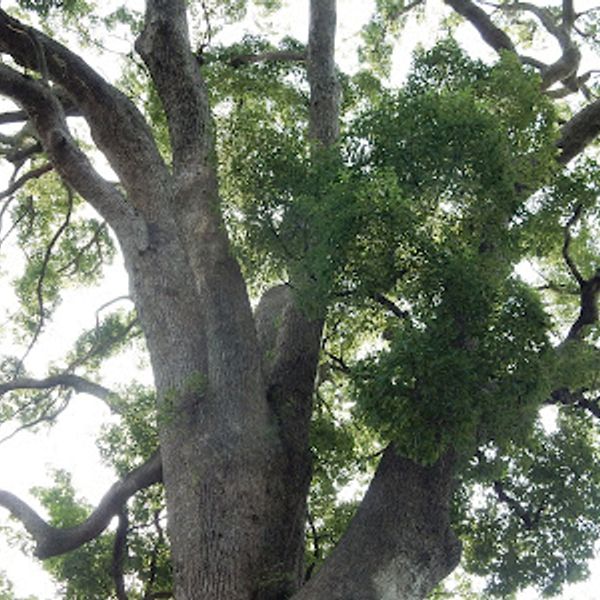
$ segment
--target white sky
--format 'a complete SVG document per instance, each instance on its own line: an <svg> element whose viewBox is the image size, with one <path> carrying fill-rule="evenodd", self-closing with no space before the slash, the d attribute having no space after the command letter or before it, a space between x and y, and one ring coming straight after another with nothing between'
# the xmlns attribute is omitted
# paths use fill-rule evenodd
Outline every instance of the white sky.
<svg viewBox="0 0 600 600"><path fill-rule="evenodd" d="M0 445L0 488L7 489L38 507L28 490L35 485L51 485L50 471L60 467L72 473L75 487L94 506L115 479L112 473L99 464L95 441L101 425L110 418L109 412L101 402L89 396L77 395L54 428L33 434L25 432ZM67 292L53 322L31 356L31 364L41 377L44 373L48 358L59 357L81 330L94 325L96 308L116 297L128 293L125 272L117 258L115 266L111 268L106 282L99 289ZM58 598L48 577L37 562L8 547L0 535L0 570L4 570L13 582L18 596L33 595L40 600L52 600ZM352 56L346 49L356 44L356 33L370 11L371 0L340 0L338 23L338 59L350 71L354 65ZM404 43L397 48L395 54L396 67L395 78L399 78L409 66L411 49L415 43L432 44L433 40L426 27L419 27L414 22L407 27ZM288 34L305 41L308 24L306 3L294 0L283 19L277 22L276 33L280 36ZM600 562L593 567L594 577L590 582L569 588L561 598L565 600L600 600L600 570ZM132 366L113 363L103 373L108 386L128 383ZM93 65L109 78L114 73L113 56L93 60ZM469 46L489 56L489 51L479 43L476 35L467 27L460 41L469 40ZM426 21L437 21L440 11L440 0L427 0ZM11 294L6 279L0 279L0 323L3 319L3 308ZM250 17L250 25L236 27L229 34L233 40L245 29L257 30ZM10 269L10 257L4 254L0 256L0 272ZM0 189L4 188L9 175L0 169ZM522 594L520 598L529 600L537 598L536 594ZM129 0L128 5L142 6L141 0ZM5 431L0 426L0 438L4 437ZM0 527L5 513L0 514ZM253 15L259 23L260 17Z"/></svg>

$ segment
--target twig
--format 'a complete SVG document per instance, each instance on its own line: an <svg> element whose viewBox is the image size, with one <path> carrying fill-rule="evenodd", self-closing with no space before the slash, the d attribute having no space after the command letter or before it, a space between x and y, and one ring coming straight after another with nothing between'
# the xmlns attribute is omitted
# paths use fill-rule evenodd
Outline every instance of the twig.
<svg viewBox="0 0 600 600"><path fill-rule="evenodd" d="M38 305L39 320L36 329L28 346L24 354L20 360L19 371L22 367L23 363L37 341L45 323L43 289L44 280L54 247L62 235L69 225L73 207L74 197L72 189L67 186L68 202L67 212L63 222L55 233L46 249L39 278L36 287L36 294Z"/></svg>

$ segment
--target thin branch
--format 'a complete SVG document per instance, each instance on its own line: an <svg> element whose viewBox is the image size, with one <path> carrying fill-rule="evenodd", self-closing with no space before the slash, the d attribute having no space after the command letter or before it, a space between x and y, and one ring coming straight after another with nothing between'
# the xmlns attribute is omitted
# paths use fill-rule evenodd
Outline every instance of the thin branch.
<svg viewBox="0 0 600 600"><path fill-rule="evenodd" d="M89 360L111 348L113 345L117 344L127 338L127 337L138 323L137 317L134 317L119 334L103 341L103 343L95 344L84 354L75 358L68 366L66 370L69 372L84 364Z"/></svg>
<svg viewBox="0 0 600 600"><path fill-rule="evenodd" d="M406 319L410 317L410 312L403 310L391 300L382 294L377 293L373 295L373 299L382 306L388 310L397 317L401 319Z"/></svg>
<svg viewBox="0 0 600 600"><path fill-rule="evenodd" d="M16 180L5 190L0 193L0 200L12 195L26 184L29 180L41 177L46 173L54 169L50 163L47 163L39 167L31 170Z"/></svg>
<svg viewBox="0 0 600 600"><path fill-rule="evenodd" d="M99 384L77 375L69 373L60 373L62 374L52 375L43 379L24 378L20 378L4 383L0 383L0 396L12 391L29 389L44 390L58 387L69 388L78 393L91 395L105 402L113 413L118 414L121 412L117 404L112 401L117 395L109 389Z"/></svg>
<svg viewBox="0 0 600 600"><path fill-rule="evenodd" d="M584 280L578 268L569 253L571 240L572 240L571 229L580 219L583 208L581 204L577 204L573 214L569 219L564 229L564 240L562 250L563 257L571 273L581 288L584 283Z"/></svg>
<svg viewBox="0 0 600 600"><path fill-rule="evenodd" d="M549 399L545 403L553 406L559 404L563 406L568 406L580 408L588 412L600 420L600 398L589 399L585 397L584 390L577 390L573 392L565 388L561 388L552 392Z"/></svg>
<svg viewBox="0 0 600 600"><path fill-rule="evenodd" d="M129 521L126 507L124 504L118 512L118 526L115 535L111 568L112 577L115 584L115 588L117 600L128 600L128 596L126 590L124 578L124 563L127 552L127 537L129 525Z"/></svg>
<svg viewBox="0 0 600 600"><path fill-rule="evenodd" d="M118 514L129 498L140 490L162 481L162 464L158 449L144 464L133 470L110 488L100 502L98 506L86 520L74 527L62 529L53 527L43 520L37 512L19 498L9 492L0 490L0 505L7 509L16 519L20 521L33 539L36 546L35 555L41 559L64 554L79 547L97 537L105 530L114 516Z"/></svg>
<svg viewBox="0 0 600 600"><path fill-rule="evenodd" d="M152 592L152 589L156 581L157 574L158 554L160 546L165 544L164 532L160 522L160 510L155 510L153 514L153 523L157 532L157 537L152 549L149 568L149 573L146 582L144 593L143 600L150 600L159 597L156 592ZM171 597L170 593L164 597Z"/></svg>
<svg viewBox="0 0 600 600"><path fill-rule="evenodd" d="M538 524L541 511L536 511L536 515L532 516L531 512L527 510L515 499L507 493L503 483L499 481L494 481L493 486L494 491L499 500L509 508L522 522L527 530L533 530Z"/></svg>
<svg viewBox="0 0 600 600"><path fill-rule="evenodd" d="M53 411L49 410L55 405L45 407L42 413L38 417L19 426L6 436L0 439L0 444L3 444L13 438L21 432L31 429L42 423L50 423L55 422L59 415L63 413L69 405L70 401L70 398L65 398L59 406Z"/></svg>
<svg viewBox="0 0 600 600"><path fill-rule="evenodd" d="M124 300L128 301L133 302L131 296L127 295L122 295L108 301L103 304L97 309L95 313L96 325L96 330L100 329L100 313L111 306L115 304Z"/></svg>
<svg viewBox="0 0 600 600"><path fill-rule="evenodd" d="M229 65L234 68L238 68L245 65L264 62L305 62L307 55L305 51L280 50L282 51L273 51L256 54L242 54L234 57L229 60Z"/></svg>
<svg viewBox="0 0 600 600"><path fill-rule="evenodd" d="M66 215L64 221L57 230L47 246L44 256L36 288L36 295L38 306L38 312L39 320L31 340L27 348L20 360L21 366L33 348L39 337L45 324L45 311L43 293L43 287L48 267L54 248L58 241L69 225L73 207L74 198L71 188L67 187L68 201L68 205Z"/></svg>

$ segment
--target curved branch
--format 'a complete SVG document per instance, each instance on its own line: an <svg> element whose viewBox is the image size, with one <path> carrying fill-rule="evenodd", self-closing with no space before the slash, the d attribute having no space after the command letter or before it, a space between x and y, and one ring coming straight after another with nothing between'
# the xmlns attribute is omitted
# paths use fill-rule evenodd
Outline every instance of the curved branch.
<svg viewBox="0 0 600 600"><path fill-rule="evenodd" d="M162 481L162 467L159 449L144 464L130 472L121 480L113 485L101 500L98 506L86 520L75 527L63 529L53 527L45 521L28 505L10 492L0 490L0 505L9 510L13 517L19 520L32 537L36 545L35 555L41 559L63 554L79 547L100 535L106 528L114 516L118 514L129 498L140 490Z"/></svg>
<svg viewBox="0 0 600 600"><path fill-rule="evenodd" d="M85 154L81 151L72 137L68 128L64 111L61 103L49 89L39 82L23 75L8 66L0 64L0 92L18 102L31 116L32 122L50 159L60 175L108 221L118 235L128 232L131 218L131 210L116 187L100 177Z"/></svg>
<svg viewBox="0 0 600 600"><path fill-rule="evenodd" d="M114 170L118 173L132 200L140 210L147 208L150 200L147 189L162 190L169 177L167 168L160 154L149 126L140 112L126 96L106 81L77 55L64 46L37 30L20 22L0 9L0 51L10 54L20 66L39 72L43 66L47 72L41 74L63 87L77 105L90 126L92 136L100 150L104 152ZM44 86L49 95L53 95L49 87ZM22 107L31 115L27 106ZM39 81L31 80L41 86Z"/></svg>
<svg viewBox="0 0 600 600"><path fill-rule="evenodd" d="M557 144L560 150L558 161L562 164L566 164L578 155L600 135L600 98L599 98L574 115L561 129L561 136Z"/></svg>
<svg viewBox="0 0 600 600"><path fill-rule="evenodd" d="M516 53L516 49L510 37L501 29L495 25L487 13L470 0L445 0L446 3L467 20L475 27L484 41L498 53L507 50Z"/></svg>
<svg viewBox="0 0 600 600"><path fill-rule="evenodd" d="M0 396L11 391L30 389L42 390L57 387L65 387L73 389L76 393L89 394L105 402L113 413L119 413L120 411L117 405L111 401L116 395L108 388L77 375L69 373L63 373L50 376L43 379L24 378L20 378L4 383L0 383Z"/></svg>
<svg viewBox="0 0 600 600"><path fill-rule="evenodd" d="M0 193L0 200L12 195L26 184L29 180L41 177L43 175L53 169L53 165L47 163L39 167L31 170L17 179L5 190Z"/></svg>

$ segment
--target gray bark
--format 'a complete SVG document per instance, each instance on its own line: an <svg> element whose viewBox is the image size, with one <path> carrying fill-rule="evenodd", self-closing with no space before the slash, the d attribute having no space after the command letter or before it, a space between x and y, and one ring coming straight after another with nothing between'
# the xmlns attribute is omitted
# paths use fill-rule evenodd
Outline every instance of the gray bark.
<svg viewBox="0 0 600 600"><path fill-rule="evenodd" d="M426 597L440 580L447 576L458 564L460 557L460 544L450 528L449 508L453 487L453 458L448 454L432 467L424 467L398 455L393 447L389 447L384 453L374 478L351 524L331 556L311 581L295 596L293 600L418 600Z"/></svg>

